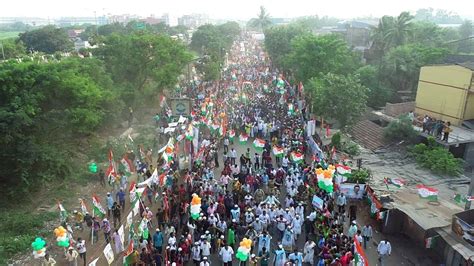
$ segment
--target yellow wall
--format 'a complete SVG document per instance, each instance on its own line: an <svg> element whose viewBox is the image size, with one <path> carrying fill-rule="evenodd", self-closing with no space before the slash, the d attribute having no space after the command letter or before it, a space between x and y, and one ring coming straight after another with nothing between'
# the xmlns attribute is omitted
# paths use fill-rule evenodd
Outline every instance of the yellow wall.
<svg viewBox="0 0 474 266"><path fill-rule="evenodd" d="M415 113L422 115L427 115L450 122L456 125L460 125L463 119L460 117L463 115L467 89L471 83L472 71L464 67L453 65L447 66L427 66L421 68L416 99L416 106Z"/></svg>
<svg viewBox="0 0 474 266"><path fill-rule="evenodd" d="M474 93L470 93L472 94L469 94L468 100L466 108L465 117L464 115L464 120L474 119Z"/></svg>

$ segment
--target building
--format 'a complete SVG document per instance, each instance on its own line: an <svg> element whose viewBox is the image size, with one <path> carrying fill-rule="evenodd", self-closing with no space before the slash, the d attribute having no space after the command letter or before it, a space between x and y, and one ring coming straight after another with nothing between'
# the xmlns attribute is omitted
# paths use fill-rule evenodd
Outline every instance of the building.
<svg viewBox="0 0 474 266"><path fill-rule="evenodd" d="M188 28L197 28L202 25L209 24L210 22L210 20L208 16L207 15L199 14L193 14L189 15L185 15L179 18L178 19L178 25L182 25L187 27Z"/></svg>
<svg viewBox="0 0 474 266"><path fill-rule="evenodd" d="M370 48L370 30L373 25L374 27L374 22L350 21L341 21L335 26L326 26L313 32L318 35L333 34L340 35L348 44L352 48L357 51L364 51Z"/></svg>
<svg viewBox="0 0 474 266"><path fill-rule="evenodd" d="M427 115L431 117L445 121L449 121L453 125L458 126L470 124L474 122L474 62L461 63L450 65L446 65L426 66L421 68L418 85L415 107L415 113L422 115Z"/></svg>

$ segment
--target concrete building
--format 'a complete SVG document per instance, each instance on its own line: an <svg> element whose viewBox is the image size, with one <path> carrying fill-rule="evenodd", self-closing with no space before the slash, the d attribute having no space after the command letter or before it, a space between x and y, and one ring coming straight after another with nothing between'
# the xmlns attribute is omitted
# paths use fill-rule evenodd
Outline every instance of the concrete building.
<svg viewBox="0 0 474 266"><path fill-rule="evenodd" d="M425 115L445 121L450 121L452 125L460 126L464 123L470 123L470 120L474 120L474 63L462 63L460 64L448 65L428 66L422 67L420 73L416 98L415 111L418 114Z"/></svg>

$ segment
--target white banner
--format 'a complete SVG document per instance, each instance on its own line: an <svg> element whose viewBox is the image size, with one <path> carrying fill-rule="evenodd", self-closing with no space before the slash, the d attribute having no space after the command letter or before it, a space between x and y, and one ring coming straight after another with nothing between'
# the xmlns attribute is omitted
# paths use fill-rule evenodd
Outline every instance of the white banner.
<svg viewBox="0 0 474 266"><path fill-rule="evenodd" d="M126 228L129 228L131 225L133 221L133 211L129 211L131 212L127 215L126 226Z"/></svg>
<svg viewBox="0 0 474 266"><path fill-rule="evenodd" d="M123 248L124 244L124 227L122 224L118 230L118 234L119 234L122 245Z"/></svg>
<svg viewBox="0 0 474 266"><path fill-rule="evenodd" d="M114 260L114 253L111 247L110 243L105 246L107 247L105 247L103 252L109 265L111 265Z"/></svg>
<svg viewBox="0 0 474 266"><path fill-rule="evenodd" d="M96 264L99 258L98 258L94 260L87 265L91 266L96 266Z"/></svg>
<svg viewBox="0 0 474 266"><path fill-rule="evenodd" d="M133 210L133 216L137 216L135 215L139 214L139 210L140 210L139 208L140 202L137 202L134 207Z"/></svg>

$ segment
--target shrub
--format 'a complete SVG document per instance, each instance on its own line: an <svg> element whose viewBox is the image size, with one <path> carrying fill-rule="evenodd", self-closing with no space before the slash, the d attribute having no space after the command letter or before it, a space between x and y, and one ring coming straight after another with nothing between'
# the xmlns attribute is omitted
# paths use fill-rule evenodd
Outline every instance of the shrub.
<svg viewBox="0 0 474 266"><path fill-rule="evenodd" d="M345 142L342 148L342 151L352 156L356 156L360 154L360 148L358 144L352 141L349 141Z"/></svg>
<svg viewBox="0 0 474 266"><path fill-rule="evenodd" d="M399 141L403 140L412 141L416 138L417 134L417 131L413 128L412 123L412 121L405 115L406 116L401 116L396 120L391 121L388 125L384 130L384 138L390 141Z"/></svg>
<svg viewBox="0 0 474 266"><path fill-rule="evenodd" d="M417 164L425 168L429 169L435 173L440 174L447 174L457 176L461 174L463 170L463 160L455 157L446 149L433 142L432 140L428 139L428 145L422 143L412 146L409 151L411 156L415 158Z"/></svg>
<svg viewBox="0 0 474 266"><path fill-rule="evenodd" d="M354 170L353 169L352 174L349 178L348 176L347 182L354 183L365 184L371 176L372 174L370 170L365 168L361 168L360 170Z"/></svg>

